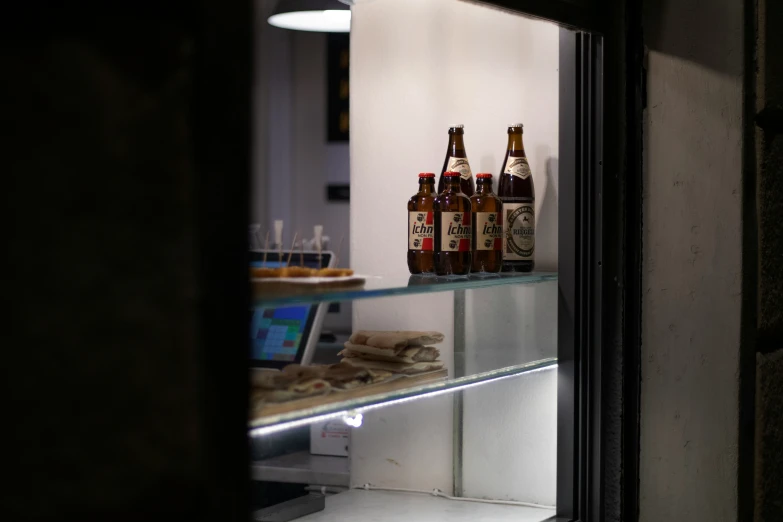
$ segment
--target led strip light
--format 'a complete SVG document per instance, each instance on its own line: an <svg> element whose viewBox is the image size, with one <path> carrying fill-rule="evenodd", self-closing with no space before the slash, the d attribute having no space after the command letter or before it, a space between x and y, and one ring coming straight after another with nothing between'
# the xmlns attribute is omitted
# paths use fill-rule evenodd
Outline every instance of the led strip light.
<svg viewBox="0 0 783 522"><path fill-rule="evenodd" d="M359 414L393 405L401 404L428 397L433 397L467 389L481 385L530 374L553 370L557 368L557 363L553 361L550 365L531 369L522 369L517 373L496 376L488 379L447 388L435 390L421 394L358 407L314 416L303 419L298 419L265 426L250 428L250 437L259 437L298 427L305 426L315 422L320 422L337 418L349 419L347 424L357 427L361 425L361 418Z"/></svg>

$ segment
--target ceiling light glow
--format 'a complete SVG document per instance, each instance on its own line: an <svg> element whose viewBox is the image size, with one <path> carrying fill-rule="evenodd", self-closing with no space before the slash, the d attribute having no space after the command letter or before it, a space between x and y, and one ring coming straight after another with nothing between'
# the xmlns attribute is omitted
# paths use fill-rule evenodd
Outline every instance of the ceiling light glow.
<svg viewBox="0 0 783 522"><path fill-rule="evenodd" d="M319 32L350 32L351 10L323 10L321 11L297 11L280 13L272 15L268 19L269 24L279 28L295 30Z"/></svg>

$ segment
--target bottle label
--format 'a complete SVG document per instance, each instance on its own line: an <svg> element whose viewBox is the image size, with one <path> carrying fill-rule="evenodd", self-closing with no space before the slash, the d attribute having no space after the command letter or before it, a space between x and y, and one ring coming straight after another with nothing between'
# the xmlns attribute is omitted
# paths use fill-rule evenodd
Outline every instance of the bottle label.
<svg viewBox="0 0 783 522"><path fill-rule="evenodd" d="M513 157L509 156L507 159L507 163L503 173L510 174L518 177L522 179L526 179L530 177L532 173L526 157Z"/></svg>
<svg viewBox="0 0 783 522"><path fill-rule="evenodd" d="M433 251L434 241L434 232L433 211L409 212L409 244L408 246L409 250L429 251Z"/></svg>
<svg viewBox="0 0 783 522"><path fill-rule="evenodd" d="M503 203L504 227L505 232L504 237L503 259L512 261L525 260L533 260L535 244L535 214L534 203L532 199L526 202Z"/></svg>
<svg viewBox="0 0 783 522"><path fill-rule="evenodd" d="M471 250L472 230L470 212L441 212L441 242L440 247L441 251L453 251L466 252Z"/></svg>
<svg viewBox="0 0 783 522"><path fill-rule="evenodd" d="M493 250L500 251L503 247L503 226L502 213L486 212L476 212L476 250Z"/></svg>
<svg viewBox="0 0 783 522"><path fill-rule="evenodd" d="M472 173L467 158L450 157L448 162L446 171L460 172L461 179L468 180L472 178Z"/></svg>

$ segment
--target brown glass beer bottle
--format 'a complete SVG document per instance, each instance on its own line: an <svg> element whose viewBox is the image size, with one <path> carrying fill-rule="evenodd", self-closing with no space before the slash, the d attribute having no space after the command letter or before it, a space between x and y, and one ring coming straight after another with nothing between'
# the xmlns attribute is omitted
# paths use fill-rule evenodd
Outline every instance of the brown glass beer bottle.
<svg viewBox="0 0 783 522"><path fill-rule="evenodd" d="M472 259L471 247L472 237L472 224L470 199L460 191L460 173L447 171L444 175L445 179L445 190L436 197L434 203L435 245L435 270L437 275L465 275L470 273Z"/></svg>
<svg viewBox="0 0 783 522"><path fill-rule="evenodd" d="M472 272L487 272L491 273L500 272L502 266L503 252L503 241L502 202L492 191L492 173L478 173L476 177L476 192L470 199L471 203L473 238L472 248L473 252Z"/></svg>
<svg viewBox="0 0 783 522"><path fill-rule="evenodd" d="M508 127L508 143L506 155L502 168L498 194L502 202L502 217L504 225L503 271L511 271L528 272L534 269L535 234L535 192L532 174L526 156L523 143L523 124L513 124Z"/></svg>
<svg viewBox="0 0 783 522"><path fill-rule="evenodd" d="M438 194L442 193L445 189L445 172L451 171L459 173L461 178L460 187L462 193L469 197L474 194L474 182L471 169L468 161L463 138L464 132L464 126L460 124L450 127L449 132L449 141L445 159L438 185Z"/></svg>
<svg viewBox="0 0 783 522"><path fill-rule="evenodd" d="M433 207L435 196L435 173L419 173L419 191L408 202L408 251L407 258L410 274L430 273L434 271L434 220Z"/></svg>

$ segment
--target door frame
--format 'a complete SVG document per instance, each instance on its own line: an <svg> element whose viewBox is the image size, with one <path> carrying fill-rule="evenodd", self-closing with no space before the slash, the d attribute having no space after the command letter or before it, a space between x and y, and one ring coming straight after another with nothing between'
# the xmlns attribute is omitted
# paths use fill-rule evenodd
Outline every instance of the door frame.
<svg viewBox="0 0 783 522"><path fill-rule="evenodd" d="M560 25L560 156L558 352L558 434L557 519L578 521L638 520L639 509L639 410L641 334L642 185L642 118L646 101L641 0L465 0L474 3L551 21Z"/></svg>

